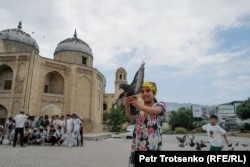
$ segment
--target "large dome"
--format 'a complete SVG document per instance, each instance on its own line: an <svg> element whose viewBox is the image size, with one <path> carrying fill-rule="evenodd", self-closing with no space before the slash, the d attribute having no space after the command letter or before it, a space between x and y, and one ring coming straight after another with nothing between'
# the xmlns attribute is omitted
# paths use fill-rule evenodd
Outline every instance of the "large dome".
<svg viewBox="0 0 250 167"><path fill-rule="evenodd" d="M25 32L21 30L22 26L22 24L20 20L18 27L18 28L11 29L7 29L0 32L1 38L2 40L6 40L18 42L24 43L31 46L36 48L38 51L39 53L39 47L37 43L34 38L33 38L28 34Z"/></svg>
<svg viewBox="0 0 250 167"><path fill-rule="evenodd" d="M77 37L76 31L75 30L74 36L72 38L68 38L60 42L57 46L54 53L55 55L57 52L66 51L77 51L86 53L92 56L93 56L92 51L92 50L89 45L85 42L78 38Z"/></svg>

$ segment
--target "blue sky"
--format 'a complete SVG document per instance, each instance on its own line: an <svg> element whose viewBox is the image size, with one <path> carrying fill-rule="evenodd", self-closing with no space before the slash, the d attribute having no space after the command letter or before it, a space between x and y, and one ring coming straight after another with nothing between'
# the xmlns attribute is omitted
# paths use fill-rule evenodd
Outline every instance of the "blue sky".
<svg viewBox="0 0 250 167"><path fill-rule="evenodd" d="M246 100L250 95L250 0L244 0L211 0L207 1L191 0L102 0L74 0L70 1L64 0L42 0L38 1L30 0L8 0L10 1L0 0L0 30L17 27L17 23L21 20L23 24L22 30L29 34L36 39L40 48L40 55L52 59L54 51L58 43L67 38L72 37L76 28L78 37L90 45L94 55L94 66L107 78L106 93L114 93L115 71L120 67L125 67L128 77L128 82L132 81L135 73L143 60L145 64L145 80L157 82L158 90L157 99L168 102L189 103L208 105L214 105L239 100Z"/></svg>

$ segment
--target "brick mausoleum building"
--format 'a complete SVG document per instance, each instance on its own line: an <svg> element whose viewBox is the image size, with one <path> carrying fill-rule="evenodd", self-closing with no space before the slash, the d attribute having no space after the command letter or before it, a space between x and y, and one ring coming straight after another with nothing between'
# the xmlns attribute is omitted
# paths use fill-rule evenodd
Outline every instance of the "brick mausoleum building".
<svg viewBox="0 0 250 167"><path fill-rule="evenodd" d="M90 46L85 42L77 37L76 31L73 37L65 39L58 44L54 52L54 59L45 58L39 55L39 47L35 39L22 30L22 25L20 21L18 28L8 29L0 31L0 124L2 124L11 116L13 117L18 114L20 109L25 109L28 114L38 116L46 114L50 116L55 115L64 115L76 112L84 118L84 132L98 132L102 131L103 126L102 122L103 118L103 108L105 85L105 77L97 69L93 68L93 55Z"/></svg>

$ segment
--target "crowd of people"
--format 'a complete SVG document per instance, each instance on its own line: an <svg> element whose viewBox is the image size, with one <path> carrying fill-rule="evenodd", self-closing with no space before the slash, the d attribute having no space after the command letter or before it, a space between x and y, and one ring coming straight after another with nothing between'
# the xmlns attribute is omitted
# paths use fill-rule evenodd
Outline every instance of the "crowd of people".
<svg viewBox="0 0 250 167"><path fill-rule="evenodd" d="M14 147L19 144L23 147L30 145L50 145L54 146L63 145L71 147L76 146L83 146L83 124L82 126L83 121L81 117L76 113L71 114L67 114L66 117L62 116L55 115L50 118L49 119L48 115L40 116L38 119L33 116L26 114L21 109L20 113L13 118L11 117L7 120L5 126L0 126L0 144L2 144L5 137L8 141L8 144Z"/></svg>

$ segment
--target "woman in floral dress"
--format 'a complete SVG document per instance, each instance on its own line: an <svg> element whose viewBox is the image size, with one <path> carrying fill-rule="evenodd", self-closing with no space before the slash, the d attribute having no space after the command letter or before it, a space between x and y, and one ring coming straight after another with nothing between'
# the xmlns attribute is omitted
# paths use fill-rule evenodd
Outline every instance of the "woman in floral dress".
<svg viewBox="0 0 250 167"><path fill-rule="evenodd" d="M141 93L141 97L144 103L140 104L136 95L132 96L126 97L125 104L125 111L127 116L130 120L135 121L135 129L133 135L131 153L129 160L129 167L133 167L135 162L135 151L157 151L162 150L162 123L164 114L166 111L166 103L162 102L157 102L155 96L157 92L157 88L155 82L144 82L142 86ZM138 109L139 111L137 115L130 115L130 105L132 105Z"/></svg>

